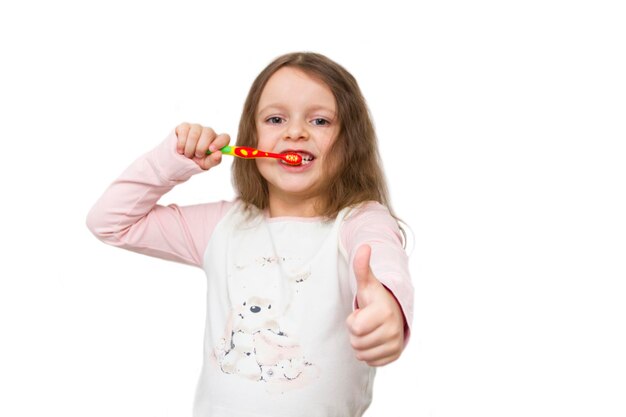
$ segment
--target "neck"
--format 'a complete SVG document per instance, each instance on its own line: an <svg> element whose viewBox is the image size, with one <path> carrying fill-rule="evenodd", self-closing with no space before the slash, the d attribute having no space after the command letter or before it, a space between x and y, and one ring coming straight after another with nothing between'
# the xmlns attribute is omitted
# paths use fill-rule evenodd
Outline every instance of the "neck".
<svg viewBox="0 0 626 417"><path fill-rule="evenodd" d="M269 213L270 217L316 217L320 214L316 211L316 206L318 202L318 198L304 198L292 197L288 198L274 197L270 196L269 203Z"/></svg>

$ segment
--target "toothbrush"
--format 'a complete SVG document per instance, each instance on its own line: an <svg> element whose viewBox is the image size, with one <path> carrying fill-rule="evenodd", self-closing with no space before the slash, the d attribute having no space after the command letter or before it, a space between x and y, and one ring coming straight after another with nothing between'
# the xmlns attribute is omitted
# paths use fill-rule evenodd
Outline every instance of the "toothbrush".
<svg viewBox="0 0 626 417"><path fill-rule="evenodd" d="M262 157L267 157L280 159L290 165L300 165L302 162L302 156L294 152L290 152L283 154L278 154L262 151L254 148L242 146L225 146L219 150L225 155L229 155L239 157L245 159L250 159ZM211 154L211 151L207 151L206 154Z"/></svg>

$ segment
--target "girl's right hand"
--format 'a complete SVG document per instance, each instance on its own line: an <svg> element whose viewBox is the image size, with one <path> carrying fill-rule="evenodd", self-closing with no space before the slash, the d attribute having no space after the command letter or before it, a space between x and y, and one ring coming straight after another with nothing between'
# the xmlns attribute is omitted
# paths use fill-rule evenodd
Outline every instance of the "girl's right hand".
<svg viewBox="0 0 626 417"><path fill-rule="evenodd" d="M218 150L229 144L230 138L229 134L223 134L217 135L213 129L196 124L182 123L176 127L177 142L176 149L178 153L192 160L204 170L208 170L221 162L222 153ZM213 153L206 155L207 149Z"/></svg>

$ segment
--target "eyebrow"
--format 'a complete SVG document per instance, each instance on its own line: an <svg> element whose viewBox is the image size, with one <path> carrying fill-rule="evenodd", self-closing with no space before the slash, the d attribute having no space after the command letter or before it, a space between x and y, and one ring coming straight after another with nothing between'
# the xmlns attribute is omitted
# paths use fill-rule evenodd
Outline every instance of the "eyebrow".
<svg viewBox="0 0 626 417"><path fill-rule="evenodd" d="M313 111L322 110L332 114L333 118L336 114L336 111L334 111L328 107L321 105L315 105L308 108L307 107L307 111ZM276 103L274 103L266 106L261 109L257 109L257 115L259 115L271 109L278 109L280 110L284 108L284 106Z"/></svg>

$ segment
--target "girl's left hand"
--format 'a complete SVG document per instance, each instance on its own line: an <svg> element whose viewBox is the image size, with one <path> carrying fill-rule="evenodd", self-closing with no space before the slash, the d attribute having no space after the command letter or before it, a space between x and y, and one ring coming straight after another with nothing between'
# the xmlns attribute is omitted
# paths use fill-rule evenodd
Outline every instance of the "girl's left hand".
<svg viewBox="0 0 626 417"><path fill-rule="evenodd" d="M398 359L404 347L404 331L405 323L403 313L395 297L374 275L369 264L371 252L371 248L365 244L359 248L354 259L354 271L357 282L357 302L359 308L352 312L346 321L350 334L350 342L356 353L356 358L372 366L381 366L386 365Z"/></svg>

